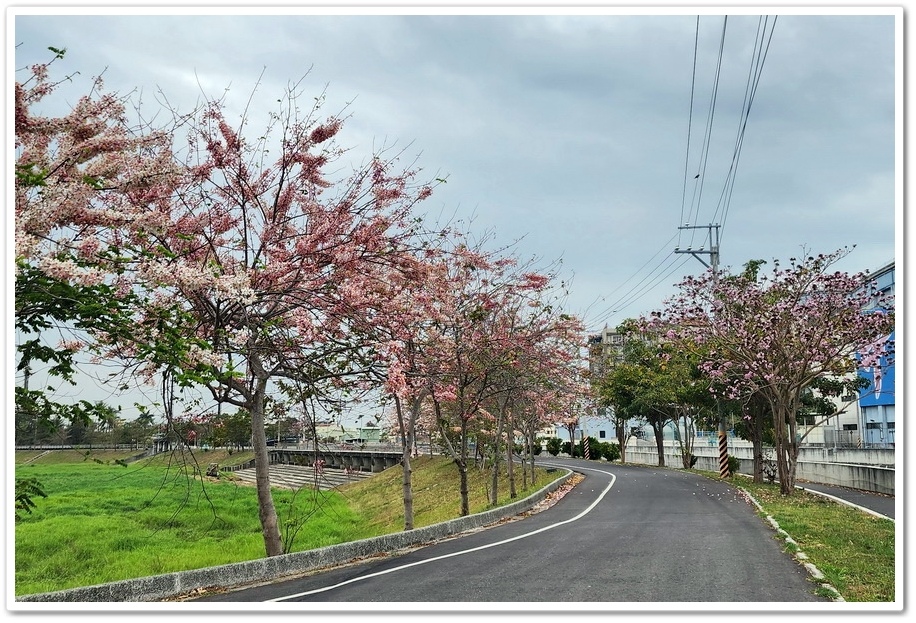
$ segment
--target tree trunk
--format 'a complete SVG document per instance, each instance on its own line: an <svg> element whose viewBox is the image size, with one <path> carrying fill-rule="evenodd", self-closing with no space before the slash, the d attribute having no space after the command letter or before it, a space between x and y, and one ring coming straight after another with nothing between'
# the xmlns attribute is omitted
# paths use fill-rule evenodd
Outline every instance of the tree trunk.
<svg viewBox="0 0 916 623"><path fill-rule="evenodd" d="M684 469L690 469L692 466L694 443L694 436L688 421L689 416L683 413L678 419L678 428L680 428L680 423L683 422L683 431L679 433L679 442L681 451L682 463Z"/></svg>
<svg viewBox="0 0 916 623"><path fill-rule="evenodd" d="M777 472L780 483L780 490L782 494L786 495L790 494L794 486L794 483L790 485L790 479L787 452L787 434L786 415L784 411L773 404L775 449L777 468Z"/></svg>
<svg viewBox="0 0 916 623"><path fill-rule="evenodd" d="M510 499L515 499L517 495L515 480L514 465L514 430L510 417L507 435L507 478L509 486Z"/></svg>
<svg viewBox="0 0 916 623"><path fill-rule="evenodd" d="M259 516L267 557L280 555L284 553L277 515L271 492L269 469L269 457L266 436L264 411L267 380L266 375L255 375L255 390L252 397L250 410L252 431L252 445L255 457L256 481L256 487L259 509ZM257 362L254 368L260 368L259 362Z"/></svg>
<svg viewBox="0 0 916 623"><path fill-rule="evenodd" d="M664 451L664 447L663 428L654 421L652 425L656 443L658 456L658 466L663 467L665 466Z"/></svg>
<svg viewBox="0 0 916 623"><path fill-rule="evenodd" d="M455 462L458 468L460 483L460 516L465 516L469 515L469 499L468 488L467 465L466 460L456 460Z"/></svg>
<svg viewBox="0 0 916 623"><path fill-rule="evenodd" d="M528 423L529 431L529 437L531 445L530 464L529 463L530 475L530 481L532 486L536 483L535 462L534 444L538 443L536 438L537 432L534 421L533 420Z"/></svg>
<svg viewBox="0 0 916 623"><path fill-rule="evenodd" d="M491 478L490 505L495 507L498 503L498 482L500 459L500 445L502 438L504 415L504 405L500 405L499 411L497 417L497 422L496 433L493 443L493 462Z"/></svg>
<svg viewBox="0 0 916 623"><path fill-rule="evenodd" d="M767 409L769 403L758 396L753 396L743 407L742 420L746 429L748 440L752 443L753 465L753 471L752 482L757 483L764 483L766 479L764 474L765 460L763 445L763 435L768 421L772 419Z"/></svg>
<svg viewBox="0 0 916 623"><path fill-rule="evenodd" d="M752 437L753 469L752 482L760 484L764 482L763 472L764 460L762 442L757 431L753 431Z"/></svg>
<svg viewBox="0 0 916 623"><path fill-rule="evenodd" d="M763 422L761 418L753 416L749 427L752 446L753 458L753 476L752 481L755 483L764 483L764 478L763 472L764 464L763 441Z"/></svg>
<svg viewBox="0 0 916 623"><path fill-rule="evenodd" d="M401 439L402 458L401 462L402 466L402 492L404 512L404 530L406 531L414 529L412 483L411 455L413 446L412 434L409 427L405 422L400 399L395 395L395 402L396 412Z"/></svg>
<svg viewBox="0 0 916 623"><path fill-rule="evenodd" d="M466 420L462 419L460 431L460 445L457 452L447 434L447 424L442 416L440 403L433 397L433 404L442 443L448 452L459 471L461 504L460 515L465 516L469 514L469 504L467 470L467 456L468 448L466 431L467 427Z"/></svg>
<svg viewBox="0 0 916 623"><path fill-rule="evenodd" d="M769 400L773 413L775 432L777 468L780 484L780 492L784 495L791 495L795 488L798 451L798 445L795 440L795 414L797 406L796 402L789 398L778 396Z"/></svg>
<svg viewBox="0 0 916 623"><path fill-rule="evenodd" d="M575 449L576 442L575 441L575 432L578 424L567 425L567 430L569 434L570 440L570 457L573 458L576 456Z"/></svg>
<svg viewBox="0 0 916 623"><path fill-rule="evenodd" d="M786 445L786 487L781 486L781 492L786 495L792 494L795 490L797 469L797 461L799 449L798 445L794 440L794 434L791 434L793 441L789 441Z"/></svg>
<svg viewBox="0 0 916 623"><path fill-rule="evenodd" d="M615 432L618 442L620 454L620 460L621 464L626 463L626 446L629 436L629 432L626 420L616 419L615 422Z"/></svg>
<svg viewBox="0 0 916 623"><path fill-rule="evenodd" d="M467 423L463 416L461 421L460 442L460 460L456 462L458 467L460 479L460 495L461 501L460 516L466 516L470 514L469 509L469 495L467 471L467 454L468 450L467 431Z"/></svg>

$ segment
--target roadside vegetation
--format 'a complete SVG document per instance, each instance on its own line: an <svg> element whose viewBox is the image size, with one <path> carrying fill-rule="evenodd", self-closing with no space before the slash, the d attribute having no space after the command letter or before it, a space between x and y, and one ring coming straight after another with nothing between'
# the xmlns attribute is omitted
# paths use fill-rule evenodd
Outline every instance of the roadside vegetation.
<svg viewBox="0 0 916 623"><path fill-rule="evenodd" d="M125 452L99 451L54 451L35 459L39 452L16 452L16 478L35 478L47 497L36 498L30 512L23 513L15 528L15 595L49 592L134 578L260 559L265 556L255 488L224 476L219 479L201 478L211 461L227 466L246 462L254 456L251 452L228 453L212 450L191 456L166 455L125 464ZM290 553L401 531L404 525L400 466L329 492L274 490L278 513ZM414 484L414 526L420 527L460 517L459 474L450 460L443 457L419 457L412 461ZM471 513L489 509L490 473L471 468L468 472ZM523 487L519 479L517 497L511 500L505 484L499 492L498 507L525 497L557 477L538 467L536 484Z"/></svg>
<svg viewBox="0 0 916 623"><path fill-rule="evenodd" d="M834 502L815 494L797 490L790 496L781 495L779 484L760 484L740 480L732 483L750 493L779 525L797 543L798 547L825 576L825 581L835 588L847 602L894 602L895 590L895 523Z"/></svg>

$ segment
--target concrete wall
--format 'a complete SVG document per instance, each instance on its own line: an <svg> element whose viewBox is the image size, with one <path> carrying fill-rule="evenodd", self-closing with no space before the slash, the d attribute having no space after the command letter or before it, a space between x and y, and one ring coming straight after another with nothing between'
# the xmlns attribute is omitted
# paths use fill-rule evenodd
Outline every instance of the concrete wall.
<svg viewBox="0 0 916 623"><path fill-rule="evenodd" d="M803 449L799 456L796 475L798 479L817 483L849 487L878 493L895 495L895 468L881 465L856 464L821 460L810 460L832 455L821 448ZM655 447L642 446L634 447L627 446L626 457L627 462L651 465L658 465L658 454ZM698 457L695 469L717 472L719 468L717 448L702 447L696 446L693 454ZM729 447L728 454L737 457L740 464L739 473L750 475L753 473L753 457L752 448L748 446ZM665 446L665 466L678 468L683 467L679 449L675 446ZM888 457L884 453L894 451L882 450L866 450L872 459L886 461ZM836 454L841 458L866 458L866 455L854 455L851 450ZM891 457L890 465L894 465Z"/></svg>
<svg viewBox="0 0 916 623"><path fill-rule="evenodd" d="M171 573L49 593L16 596L16 602L148 602L159 601L183 595L198 589L213 587L229 587L299 575L307 571L327 566L345 563L357 559L397 551L405 547L425 544L472 529L482 527L529 510L544 500L546 495L558 489L571 474L571 470L559 470L557 479L540 491L520 501L492 510L422 528L296 553L260 559L252 561L188 571Z"/></svg>

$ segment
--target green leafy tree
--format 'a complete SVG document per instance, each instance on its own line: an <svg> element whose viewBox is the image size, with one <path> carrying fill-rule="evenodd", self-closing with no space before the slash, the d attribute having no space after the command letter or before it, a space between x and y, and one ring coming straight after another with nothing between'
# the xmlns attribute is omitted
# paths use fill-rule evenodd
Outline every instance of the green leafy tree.
<svg viewBox="0 0 916 623"><path fill-rule="evenodd" d="M57 418L72 422L79 420L86 426L91 420L107 417L107 411L102 403L92 403L84 400L61 402L49 398L55 389L51 386L31 387L27 385L33 369L40 363L50 378L56 378L65 383L75 385L74 377L78 368L76 358L78 352L87 346L86 341L92 332L102 329L109 331L119 326L126 332L132 325L127 308L131 294L117 295L114 288L105 284L87 285L75 284L50 276L24 260L19 260L16 268L14 310L14 327L20 340L17 346L17 371L23 375L24 383L15 389L16 419L31 423L29 427L34 436L41 428L48 429ZM44 334L68 328L83 339L68 340L52 345L47 343Z"/></svg>
<svg viewBox="0 0 916 623"><path fill-rule="evenodd" d="M664 466L664 430L669 422L675 424L683 465L689 468L692 459L695 422L713 407L713 398L709 391L709 382L699 369L700 353L694 345L672 340L653 331L643 324L633 321L622 324L618 330L625 338L621 360L607 371L597 384L600 400L613 408L617 418L624 419L639 418L645 420L653 429L660 466Z"/></svg>
<svg viewBox="0 0 916 623"><path fill-rule="evenodd" d="M25 517L22 513L31 515L36 506L34 498L39 497L46 498L47 496L40 481L34 478L17 478L15 482L15 521L18 522Z"/></svg>

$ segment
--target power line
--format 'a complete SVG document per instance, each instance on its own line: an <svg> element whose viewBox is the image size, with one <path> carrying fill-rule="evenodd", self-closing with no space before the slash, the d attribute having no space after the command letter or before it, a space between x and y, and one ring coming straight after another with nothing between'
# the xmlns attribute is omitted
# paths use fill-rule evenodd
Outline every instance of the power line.
<svg viewBox="0 0 916 623"><path fill-rule="evenodd" d="M602 300L607 300L607 298L612 296L633 279L639 275L660 253L668 249L674 237L672 237L646 262L640 268L608 294L603 297ZM608 306L602 311L595 315L604 319L616 306L616 302ZM671 255L669 251L668 256L659 263L663 264ZM649 274L653 273L658 269L657 265ZM620 300L627 295L625 294L616 300ZM647 279L644 277L640 283ZM628 293L632 291L632 287Z"/></svg>
<svg viewBox="0 0 916 623"><path fill-rule="evenodd" d="M728 16L724 16L720 38L716 65L707 115L706 125L696 178L698 182L694 189L694 194L687 220L681 219L682 224L689 224L697 222L708 162L709 152L714 124L718 95L727 29ZM694 245L694 240L691 236L690 247Z"/></svg>
<svg viewBox="0 0 916 623"><path fill-rule="evenodd" d="M688 178L690 149L692 129L693 109L695 94L696 76L699 36L699 16L697 16L695 34L694 56L691 83L687 133L686 150L684 166L684 173L681 208L680 222L684 222L684 215Z"/></svg>
<svg viewBox="0 0 916 623"><path fill-rule="evenodd" d="M594 323L600 324L625 309L650 292L685 263L686 259L679 262L674 258L674 252L669 252L651 271L610 305L596 315ZM708 157L717 98L719 80L724 52L724 46L727 24L727 15L722 26L714 82L707 114L706 127L701 148L697 174L693 179L701 178L705 170ZM693 114L695 99L700 18L697 16L695 31L694 57L688 120L687 144L685 157L681 212L681 222L684 222L684 214L686 203L687 184L690 177L690 152L692 136ZM640 269L607 296L611 296L637 276L666 248L670 248L673 237ZM699 203L698 191L702 186L702 178L694 187L694 196L692 200L688 221L692 220ZM675 235L680 243L681 230Z"/></svg>
<svg viewBox="0 0 916 623"><path fill-rule="evenodd" d="M716 248L721 241L725 223L734 189L740 156L747 128L750 112L759 84L764 63L770 46L775 28L776 18L770 24L770 16L760 16L758 22L750 65L733 149L725 181L710 223L719 222L714 226L710 224L710 233L712 227L716 227ZM711 138L716 96L718 92L727 22L726 16L720 40L719 56L717 63L706 136ZM704 152L701 158L702 164L702 173L695 193L696 201L691 207L690 216L699 215L699 207L709 154L709 140L704 145ZM693 220L684 221L682 208L682 221L685 225L678 229L702 229L702 227L692 227ZM691 237L690 248L695 246L695 239Z"/></svg>
<svg viewBox="0 0 916 623"><path fill-rule="evenodd" d="M767 24L770 16L762 16L758 21L758 28L755 40L754 51L749 69L744 102L733 155L726 183L716 209L716 215L722 210L721 224L724 229L736 177L739 158L745 136L750 112L759 84L763 68L775 28L777 16L773 16L773 22L767 35Z"/></svg>
<svg viewBox="0 0 916 623"><path fill-rule="evenodd" d="M687 257L678 262L673 259L676 253L707 253L704 249L706 242L694 251L696 230L707 226L690 227L690 222L695 222L698 217L714 125L728 23L728 17L724 16L720 37L713 84L711 92L703 141L696 174L693 179L697 180L687 220L684 219L687 189L691 171L689 167L696 85L697 64L699 43L699 15L696 20L693 71L692 75L681 209L681 222L686 226L678 228L678 246L674 252L670 252L634 285L594 317L588 324L601 324L645 296L685 264ZM768 37L765 32L768 19L759 23L754 55L749 73L731 165L715 214L724 206L723 221L727 214L750 110L759 82L763 64L772 37L775 18ZM709 253L717 253L721 239L720 225L709 225L708 237ZM664 249L664 246L638 270L603 299L612 296L644 271ZM686 250L681 250L680 241L681 231L691 229L691 238ZM711 238L714 229L716 233L715 241ZM674 236L666 245L674 241Z"/></svg>
<svg viewBox="0 0 916 623"><path fill-rule="evenodd" d="M622 311L650 292L680 266L683 262L672 269L671 266L677 261L673 259L674 253L669 251L667 255L660 261L632 287L613 301L610 305L587 322L592 325L601 325L616 314ZM615 293L643 271L659 253L670 247L676 235L666 242L662 248L632 276L615 289L611 294ZM654 277L658 273L665 273Z"/></svg>
<svg viewBox="0 0 916 623"><path fill-rule="evenodd" d="M671 277L686 261L686 259L679 262L673 260L664 268L660 267L661 270L667 270L667 272L659 275L651 282L647 284L627 298L623 298L618 302L613 311L617 313L621 312L646 295Z"/></svg>

